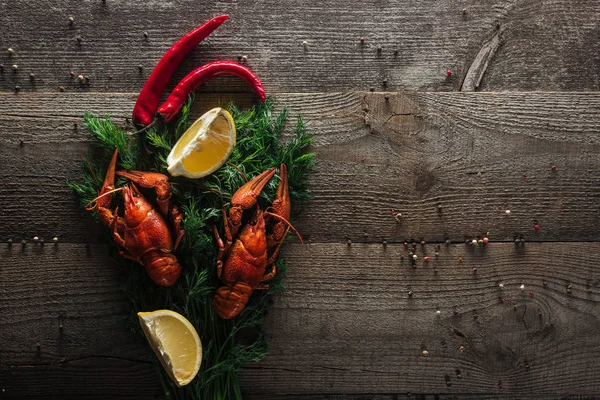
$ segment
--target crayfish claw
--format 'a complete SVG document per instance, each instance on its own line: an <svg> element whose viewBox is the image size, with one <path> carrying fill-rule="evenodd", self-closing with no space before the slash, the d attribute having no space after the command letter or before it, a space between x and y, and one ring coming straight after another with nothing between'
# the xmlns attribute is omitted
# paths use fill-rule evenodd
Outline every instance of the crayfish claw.
<svg viewBox="0 0 600 400"><path fill-rule="evenodd" d="M105 225L110 225L113 219L113 213L110 209L110 206L112 198L112 192L114 189L115 173L116 163L118 155L118 149L115 149L110 164L109 164L103 185L96 200L96 207L100 221Z"/></svg>
<svg viewBox="0 0 600 400"><path fill-rule="evenodd" d="M289 220L291 213L291 201L289 192L289 188L287 172L287 168L285 164L280 164L280 182L276 193L276 197L271 206L272 212L282 218L276 219L271 223L267 238L268 240L268 246L271 250L279 245L287 235L287 225L281 220Z"/></svg>
<svg viewBox="0 0 600 400"><path fill-rule="evenodd" d="M166 217L168 216L171 193L171 186L166 175L159 173L130 170L128 171L117 171L116 174L126 178L131 181L134 182L144 188L150 188L155 190L157 198L157 203L162 214Z"/></svg>
<svg viewBox="0 0 600 400"><path fill-rule="evenodd" d="M239 188L232 197L231 202L232 207L239 207L245 210L251 208L256 204L256 200L268 182L275 174L275 167L265 171L254 178Z"/></svg>

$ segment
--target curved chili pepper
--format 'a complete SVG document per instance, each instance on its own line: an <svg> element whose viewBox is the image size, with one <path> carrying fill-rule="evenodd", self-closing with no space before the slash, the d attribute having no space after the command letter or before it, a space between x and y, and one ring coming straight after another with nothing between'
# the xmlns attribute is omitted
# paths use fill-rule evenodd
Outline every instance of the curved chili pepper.
<svg viewBox="0 0 600 400"><path fill-rule="evenodd" d="M263 86L260 80L246 67L236 62L221 60L202 65L182 79L164 103L158 108L158 112L168 123L178 113L188 98L189 94L194 91L200 86L212 78L223 75L234 75L246 81L254 90L263 102L266 100L266 94Z"/></svg>
<svg viewBox="0 0 600 400"><path fill-rule="evenodd" d="M185 35L166 52L152 72L150 76L142 89L134 107L132 117L133 122L144 125L149 125L153 119L161 97L172 75L187 54L199 43L203 40L228 19L228 15L222 15L214 18Z"/></svg>

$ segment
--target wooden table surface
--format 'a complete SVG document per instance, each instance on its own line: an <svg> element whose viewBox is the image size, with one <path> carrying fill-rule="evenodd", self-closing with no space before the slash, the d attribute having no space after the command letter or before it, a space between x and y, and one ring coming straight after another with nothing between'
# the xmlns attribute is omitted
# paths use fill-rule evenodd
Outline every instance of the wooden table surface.
<svg viewBox="0 0 600 400"><path fill-rule="evenodd" d="M276 298L265 326L272 350L263 363L244 366L240 378L247 399L404 399L545 399L600 395L600 0L326 0L305 3L289 0L199 2L190 0L41 0L19 1L0 0L0 240L16 243L0 246L0 398L124 399L160 397L161 389L152 365L144 360L145 346L118 322L128 302L116 285L117 272L90 216L83 214L65 181L80 177L82 154L90 148L91 134L79 125L84 112L109 113L121 124L129 116L139 90L163 52L184 33L215 15L229 14L231 19L193 51L172 81L176 82L198 64L247 55L249 65L262 79L268 93L303 117L314 134L318 165L310 184L315 200L302 204L297 227L308 243L289 242L283 254L290 264L285 295ZM220 78L205 86L196 98L201 110L230 98L249 105L254 99L248 88L237 80ZM417 269L408 262L404 241L419 241ZM489 236L489 245L466 245L464 240ZM69 71L91 78L86 86L70 76ZM32 242L34 235L46 240L45 246ZM515 245L514 237L523 237L526 243ZM58 235L58 246L48 243Z"/></svg>

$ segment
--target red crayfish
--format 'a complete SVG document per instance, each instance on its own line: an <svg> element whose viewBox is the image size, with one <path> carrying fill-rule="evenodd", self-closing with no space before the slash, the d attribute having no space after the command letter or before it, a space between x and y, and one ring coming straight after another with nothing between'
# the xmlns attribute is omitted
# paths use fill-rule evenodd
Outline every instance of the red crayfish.
<svg viewBox="0 0 600 400"><path fill-rule="evenodd" d="M232 197L229 214L223 209L225 244L213 226L219 249L217 260L217 276L226 284L218 289L213 299L213 305L220 317L224 319L231 319L240 313L245 307L253 290L267 289L268 285L263 283L276 275L275 260L282 244L291 226L288 221L290 215L291 205L288 185L286 165L280 164L280 181L274 202L271 207L272 212L261 210L258 206L247 223L242 224L245 211L250 211L257 203L257 199L264 187L275 174L275 168L265 171L238 189ZM272 266L271 272L265 274L268 266Z"/></svg>
<svg viewBox="0 0 600 400"><path fill-rule="evenodd" d="M100 221L111 228L113 240L118 244L120 256L136 261L145 267L154 282L162 286L172 286L180 276L182 268L173 252L177 247L185 232L180 227L183 217L177 206L170 204L171 188L167 176L158 173L135 171L115 171L118 150L115 150L102 187L93 207L88 207L87 210L97 209ZM124 217L118 216L118 206L113 213L110 207L113 192L122 191L124 199ZM146 188L153 188L157 194L156 201L159 213L153 206L142 194L134 183ZM121 188L114 189L115 173L132 181L129 185ZM167 224L166 219L170 219L173 229L173 234Z"/></svg>

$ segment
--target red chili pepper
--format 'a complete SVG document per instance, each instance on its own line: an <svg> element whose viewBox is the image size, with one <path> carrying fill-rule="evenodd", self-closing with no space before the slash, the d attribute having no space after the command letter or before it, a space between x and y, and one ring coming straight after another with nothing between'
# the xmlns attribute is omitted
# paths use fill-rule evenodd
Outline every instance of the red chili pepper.
<svg viewBox="0 0 600 400"><path fill-rule="evenodd" d="M199 43L203 40L228 19L228 15L222 15L214 18L184 36L166 52L152 72L146 83L142 89L133 110L132 119L134 123L145 125L149 125L152 121L155 115L161 97L168 84L169 81L176 68L180 65L186 55Z"/></svg>
<svg viewBox="0 0 600 400"><path fill-rule="evenodd" d="M159 107L158 112L167 122L172 120L180 110L191 93L207 81L215 77L223 75L234 75L246 81L254 90L263 102L266 100L266 94L261 81L246 67L236 62L220 60L202 65L182 79L164 103Z"/></svg>

